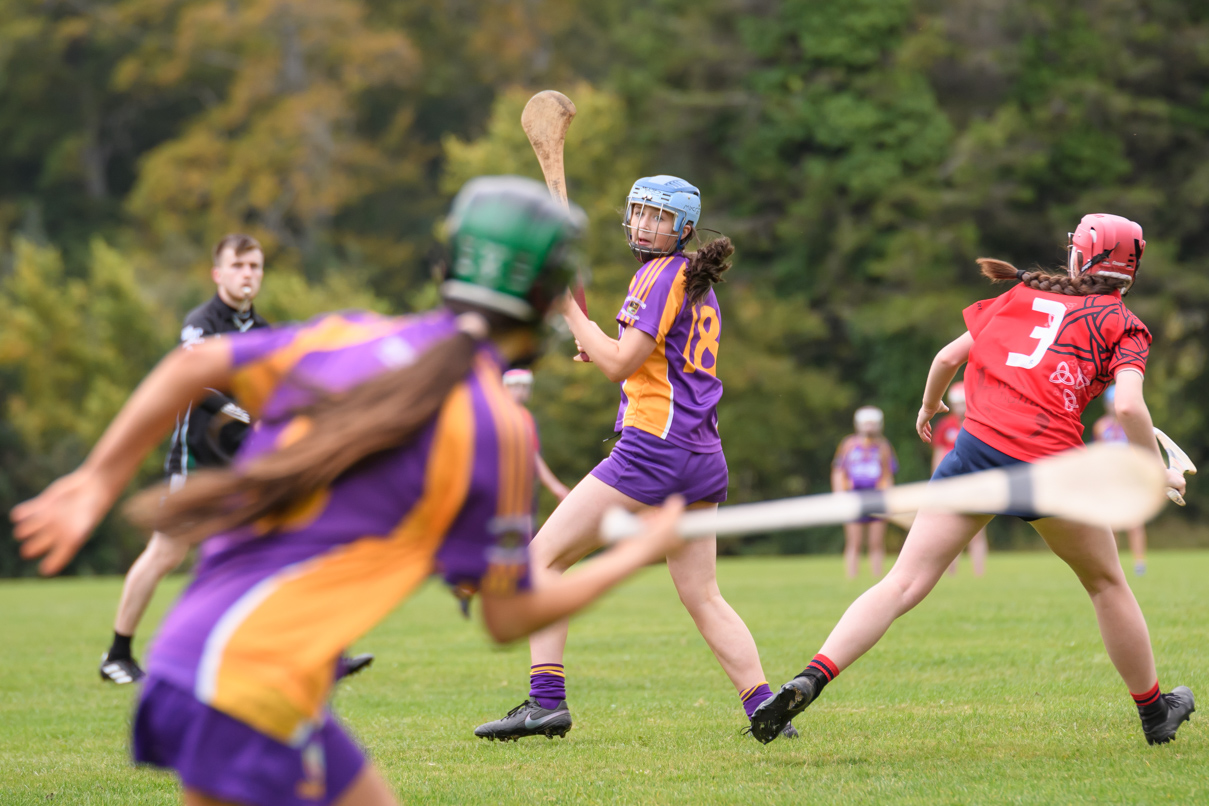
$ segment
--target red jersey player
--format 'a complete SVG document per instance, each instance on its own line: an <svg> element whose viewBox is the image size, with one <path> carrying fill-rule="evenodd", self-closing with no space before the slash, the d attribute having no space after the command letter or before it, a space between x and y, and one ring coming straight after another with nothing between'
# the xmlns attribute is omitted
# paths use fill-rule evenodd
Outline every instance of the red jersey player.
<svg viewBox="0 0 1209 806"><path fill-rule="evenodd" d="M949 386L947 397L949 413L934 428L931 442L933 450L932 470L935 472L943 460L954 448L964 420L966 411L964 385L960 380ZM979 577L984 573L988 546L985 529L981 529L970 541L968 549L974 574ZM957 571L957 559L953 560L948 569L950 574L955 575Z"/></svg>
<svg viewBox="0 0 1209 806"><path fill-rule="evenodd" d="M963 312L968 331L940 351L930 368L916 429L925 442L932 441L931 417L944 408L940 398L962 364L966 364L967 415L954 447L937 468L934 479L1033 461L1082 445L1080 415L1091 400L1116 379L1116 414L1130 442L1152 452L1156 462L1163 463L1141 389L1151 336L1145 327L1124 305L1121 296L1132 285L1145 244L1139 224L1117 216L1098 214L1085 216L1069 239L1067 276L1019 271L1001 260L978 259L983 274L995 281L1019 280L1020 284L996 298L976 303ZM885 578L853 602L806 669L760 706L752 718L753 736L768 743L780 729L818 697L825 685L875 645L893 622L923 600L958 553L993 516L922 511L918 514L896 562ZM1091 597L1107 653L1137 704L1148 743L1167 743L1194 710L1193 693L1185 686L1161 693L1146 623L1121 567L1112 533L1108 529L1027 512L1010 512L1030 521L1056 554L1072 568ZM1181 492L1185 484L1179 471L1167 471L1167 485Z"/></svg>

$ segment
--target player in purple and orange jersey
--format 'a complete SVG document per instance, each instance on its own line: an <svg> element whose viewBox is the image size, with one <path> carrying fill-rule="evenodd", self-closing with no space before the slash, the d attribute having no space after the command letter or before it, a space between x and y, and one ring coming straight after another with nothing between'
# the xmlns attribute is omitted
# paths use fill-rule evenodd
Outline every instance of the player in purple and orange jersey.
<svg viewBox="0 0 1209 806"><path fill-rule="evenodd" d="M1106 388L1101 396L1106 413L1093 424L1093 440L1100 442L1128 442L1128 436L1116 416L1114 407L1115 385L1111 385ZM1147 533L1144 525L1139 525L1126 530L1127 540L1133 558L1135 575L1142 576L1146 570Z"/></svg>
<svg viewBox="0 0 1209 806"><path fill-rule="evenodd" d="M884 415L880 408L864 405L854 413L855 433L844 438L838 447L833 461L831 482L833 491L884 489L892 486L898 465L894 450L883 434ZM881 578L885 554L884 541L886 522L871 516L856 521L844 524L845 542L844 558L847 577L854 580L858 574L860 548L866 528L868 533L868 550L873 578Z"/></svg>
<svg viewBox="0 0 1209 806"><path fill-rule="evenodd" d="M516 177L472 180L455 201L448 225L452 237L450 275L441 287L446 307L423 315L395 318L355 313L323 316L311 322L210 340L170 354L132 396L80 469L12 512L24 557L44 555L43 573L61 570L110 507L180 408L210 387L229 389L260 424L242 445L231 468L198 473L183 489L161 501L161 490L144 492L132 505L136 519L183 541L203 542L194 578L163 623L151 651L132 730L135 760L177 771L187 806L238 804L254 806L387 806L396 800L325 706L342 649L370 629L435 570L459 590L480 589L485 626L497 641L512 640L578 610L638 568L683 545L672 532L680 502L672 501L639 539L608 552L573 575L530 591L527 543L531 527L533 450L525 416L502 387L502 366L536 355L544 312L567 287L572 271L565 252L582 219L551 199L544 185Z"/></svg>
<svg viewBox="0 0 1209 806"><path fill-rule="evenodd" d="M931 443L933 450L932 469L934 473L945 457L955 448L957 437L961 430L966 413L964 383L956 380L949 388L946 396L948 403L946 408L949 413L945 416L933 427ZM981 529L967 545L974 574L979 577L984 573L988 547L985 529ZM957 574L957 558L948 568L949 575Z"/></svg>
<svg viewBox="0 0 1209 806"><path fill-rule="evenodd" d="M723 237L687 255L682 249L694 232L700 213L700 192L685 181L668 175L638 179L628 197L622 221L628 244L641 264L618 314L619 338L611 338L571 303L562 310L582 355L621 386L621 401L615 427L622 435L609 456L581 481L544 524L531 545L534 568L561 573L600 545L598 527L605 510L616 505L632 510L659 504L676 493L696 507L713 508L727 497L728 473L718 428L716 407L723 390L717 375L721 329L720 306L712 288L728 268L733 246ZM743 621L721 595L716 580L716 541L694 540L668 560L668 568L682 602L738 692L748 716L771 692L764 678L755 642ZM506 740L570 729L573 722L566 702L564 656L568 625L561 623L531 637L530 697L500 719L476 727L476 736Z"/></svg>
<svg viewBox="0 0 1209 806"><path fill-rule="evenodd" d="M523 410L529 422L533 437L535 463L538 480L561 502L571 492L551 470L542 457L540 437L536 422L526 406L532 393L533 374L531 370L523 368L513 368L503 374L503 385L512 398Z"/></svg>
<svg viewBox="0 0 1209 806"><path fill-rule="evenodd" d="M940 398L962 364L968 364L963 378L968 412L955 446L932 476L937 479L1025 463L1083 446L1081 415L1092 399L1116 380L1116 414L1130 442L1152 453L1165 471L1168 486L1183 494L1183 472L1165 468L1142 391L1151 336L1140 320L1123 305L1122 295L1134 282L1145 245L1140 225L1116 215L1086 215L1069 239L1065 275L1019 271L1003 261L979 258L982 273L994 281L1017 280L1021 283L996 298L975 303L963 312L968 331L941 350L931 364L916 428L924 442L932 440L931 418L944 407ZM850 606L807 668L758 709L752 721L753 733L763 742L773 741L785 724L814 701L833 678L871 649L895 620L923 600L961 549L994 516L920 511L889 574ZM1135 701L1147 742L1168 743L1195 709L1193 693L1184 685L1162 694L1146 622L1122 569L1113 534L1107 528L1039 515L1026 508L1010 513L1026 519L1075 573L1090 595L1107 653Z"/></svg>

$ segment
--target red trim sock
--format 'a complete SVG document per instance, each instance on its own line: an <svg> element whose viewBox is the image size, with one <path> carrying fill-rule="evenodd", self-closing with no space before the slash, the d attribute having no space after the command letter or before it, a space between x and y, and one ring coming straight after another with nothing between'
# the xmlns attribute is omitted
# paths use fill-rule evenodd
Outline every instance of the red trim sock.
<svg viewBox="0 0 1209 806"><path fill-rule="evenodd" d="M816 655L808 665L805 671L813 669L820 673L826 682L830 682L839 674L839 670L835 663L826 656L820 653Z"/></svg>
<svg viewBox="0 0 1209 806"><path fill-rule="evenodd" d="M1161 702L1161 692L1159 683L1156 681L1153 687L1147 691L1140 694L1131 692L1131 695L1140 713L1144 714L1152 709Z"/></svg>

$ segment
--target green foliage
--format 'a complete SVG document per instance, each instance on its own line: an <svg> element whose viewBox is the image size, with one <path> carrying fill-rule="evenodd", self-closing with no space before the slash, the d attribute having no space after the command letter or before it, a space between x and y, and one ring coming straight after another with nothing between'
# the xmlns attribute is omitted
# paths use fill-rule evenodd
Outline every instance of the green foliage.
<svg viewBox="0 0 1209 806"><path fill-rule="evenodd" d="M569 192L592 219L581 251L591 274L589 309L606 328L635 268L617 223L624 192L636 176L679 174L703 188L704 225L736 242L735 268L719 291L725 322L720 370L727 391L720 412L735 501L826 490L828 462L857 404L881 405L907 481L924 477L930 456L912 429L924 376L934 351L962 331L961 308L998 292L975 272L973 258L988 254L1026 266L1061 262L1065 235L1085 212L1110 211L1141 221L1150 243L1130 305L1155 334L1146 388L1154 419L1198 460L1209 456L1207 338L1209 295L1209 13L1199 4L1167 0L1032 0L967 4L953 0L792 0L764 5L725 0L461 2L446 0L115 0L106 4L16 1L0 4L0 248L14 256L0 265L4 288L0 498L14 501L77 460L189 309L211 293L204 274L212 241L229 230L248 230L267 243L269 268L259 309L278 321L349 306L405 312L434 304L442 215L460 184L481 173L541 176L518 119L533 90L558 87L579 106L566 148ZM572 362L565 339L540 366L533 400L552 468L568 480L581 477L607 452L618 390L593 369ZM159 334L114 330L84 347L54 347L118 321L142 328L132 308L102 311L102 300L128 306L142 298ZM835 531L763 543L795 552L832 544ZM138 267L137 293L102 279L114 261ZM1209 509L1209 489L1192 481L1186 518L1193 523Z"/></svg>
<svg viewBox="0 0 1209 806"><path fill-rule="evenodd" d="M0 487L2 491L19 496L30 495L57 476L75 468L134 387L171 344L175 324L144 295L131 262L99 239L93 242L88 275L82 279L65 278L62 258L55 249L17 240L11 273L0 285L0 371L3 375L3 418L15 449L28 453L27 465L6 468L0 463L0 473L13 473ZM111 569L136 544L137 538L114 524L109 524L75 563L76 568ZM0 572L12 573L17 569L11 540L0 545ZM143 479L153 476L157 461L150 458L144 466ZM18 501L6 496L5 509Z"/></svg>

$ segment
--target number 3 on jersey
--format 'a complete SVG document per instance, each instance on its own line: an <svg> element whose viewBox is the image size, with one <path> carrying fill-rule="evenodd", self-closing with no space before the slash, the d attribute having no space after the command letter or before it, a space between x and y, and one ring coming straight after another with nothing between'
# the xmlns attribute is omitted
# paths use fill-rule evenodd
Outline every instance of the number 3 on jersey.
<svg viewBox="0 0 1209 806"><path fill-rule="evenodd" d="M1032 310L1049 315L1049 322L1047 326L1036 325L1029 336L1033 339L1037 339L1038 343L1031 354L1009 352L1006 361L1007 366L1031 369L1038 365L1046 352L1056 339L1066 312L1066 307L1062 302L1038 297L1033 299Z"/></svg>
<svg viewBox="0 0 1209 806"><path fill-rule="evenodd" d="M692 308L693 321L683 354L685 360L684 373L692 373L699 369L715 377L718 353L720 332L720 324L717 311L708 304ZM704 354L708 350L713 360L710 367L703 366ZM694 349L694 339L696 339L696 344Z"/></svg>

